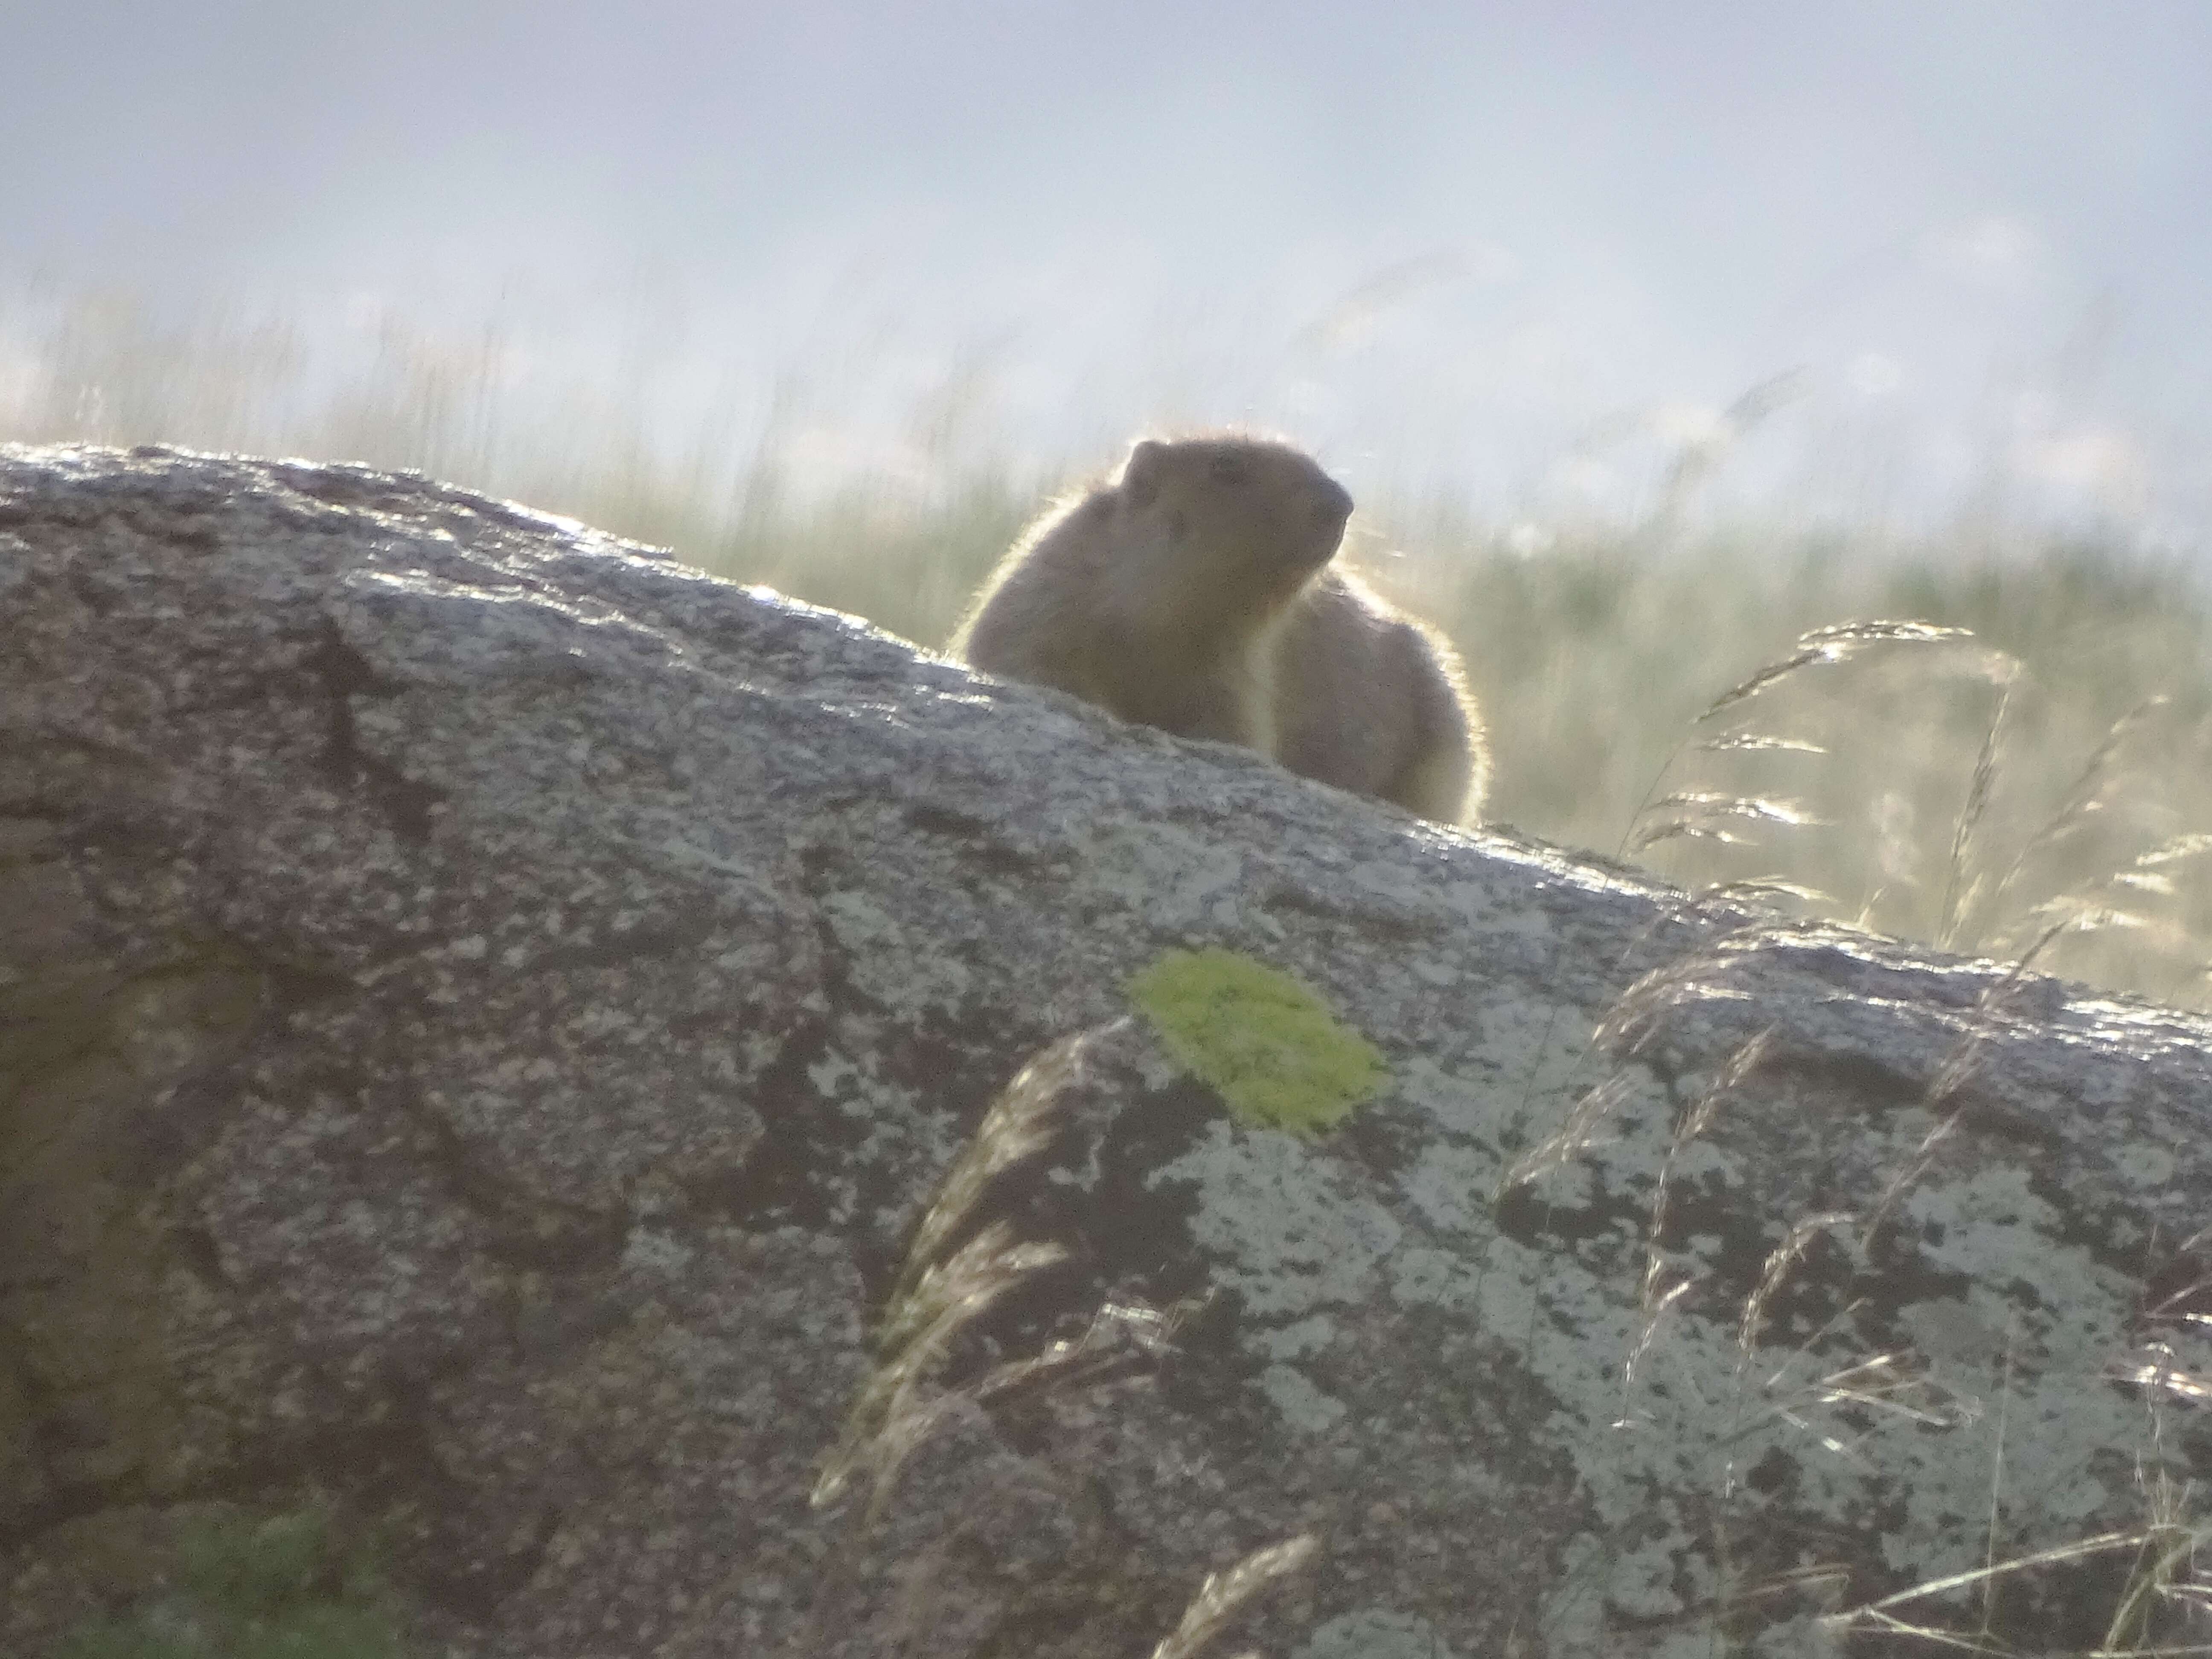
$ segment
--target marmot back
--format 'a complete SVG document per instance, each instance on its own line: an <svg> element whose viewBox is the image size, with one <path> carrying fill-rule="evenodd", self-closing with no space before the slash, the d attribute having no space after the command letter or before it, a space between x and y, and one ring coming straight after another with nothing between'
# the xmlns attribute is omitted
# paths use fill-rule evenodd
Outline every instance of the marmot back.
<svg viewBox="0 0 2212 1659"><path fill-rule="evenodd" d="M1123 717L1185 736L1242 743L1310 777L1393 802L1442 822L1462 822L1478 808L1484 777L1480 727L1448 645L1328 566L1352 507L1348 494L1304 452L1279 442L1235 434L1137 442L1116 478L1056 506L1021 538L984 586L951 648L978 670L1066 690Z"/></svg>

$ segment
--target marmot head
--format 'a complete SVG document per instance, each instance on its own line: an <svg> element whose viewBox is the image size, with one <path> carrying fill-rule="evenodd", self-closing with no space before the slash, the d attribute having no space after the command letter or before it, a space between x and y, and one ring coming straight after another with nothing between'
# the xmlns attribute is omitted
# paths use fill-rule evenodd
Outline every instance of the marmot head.
<svg viewBox="0 0 2212 1659"><path fill-rule="evenodd" d="M1336 551L1353 504L1347 492L1304 453L1283 442L1230 434L1169 441L1146 439L1133 445L1116 487L1122 509L1156 528L1169 548L1187 548L1196 568L1187 574L1218 579L1250 600L1287 602Z"/></svg>

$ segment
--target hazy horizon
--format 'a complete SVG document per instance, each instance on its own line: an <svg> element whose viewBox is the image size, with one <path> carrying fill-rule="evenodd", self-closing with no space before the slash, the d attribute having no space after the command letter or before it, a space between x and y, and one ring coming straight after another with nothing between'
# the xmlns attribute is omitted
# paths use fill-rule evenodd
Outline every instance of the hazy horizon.
<svg viewBox="0 0 2212 1659"><path fill-rule="evenodd" d="M0 400L41 370L39 331L81 295L122 292L162 313L282 317L335 357L391 319L462 342L495 335L495 372L525 403L551 385L619 386L672 446L714 424L738 446L771 428L802 472L914 481L973 444L1021 465L1108 453L1142 425L1235 422L1285 429L1316 446L1358 492L1420 489L1500 520L1635 517L1685 453L1708 457L1713 510L1902 526L1980 506L2186 554L2212 550L2212 7L1960 3L1747 10L1712 5L1273 6L637 7L221 7L190 15L96 4L14 21L0 131Z"/></svg>

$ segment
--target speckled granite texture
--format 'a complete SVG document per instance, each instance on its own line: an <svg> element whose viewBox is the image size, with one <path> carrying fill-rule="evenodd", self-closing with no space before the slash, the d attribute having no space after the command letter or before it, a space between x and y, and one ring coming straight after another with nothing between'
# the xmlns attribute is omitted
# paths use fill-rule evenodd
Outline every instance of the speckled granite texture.
<svg viewBox="0 0 2212 1659"><path fill-rule="evenodd" d="M1142 1655L1172 1628L1208 1572L1302 1536L1311 1557L1227 1615L1218 1650L1313 1659L1710 1652L1717 1630L1771 1654L1820 1651L1839 1613L1945 1575L2151 1524L2160 1488L2212 1472L2197 1409L2212 1077L2203 1022L1844 933L1769 926L1503 834L1456 835L1291 777L1249 754L1127 727L1054 695L991 684L848 620L702 577L649 550L410 477L167 453L0 449L0 1651L39 1653L70 1620L141 1592L167 1516L216 1500L283 1510L316 1493L380 1535L414 1650L491 1656ZM1319 1139L1238 1127L1131 1016L1127 978L1170 947L1240 951L1311 986L1389 1065L1382 1093ZM2119 1547L2005 1576L1996 1631L2047 1650L2101 1641L2134 1556ZM1029 1139L977 1126L1026 1058L1071 1036ZM834 1502L809 1498L866 1400L879 1440ZM1982 1592L1888 1612L1975 1630ZM956 1168L967 1183L919 1258L915 1229Z"/></svg>

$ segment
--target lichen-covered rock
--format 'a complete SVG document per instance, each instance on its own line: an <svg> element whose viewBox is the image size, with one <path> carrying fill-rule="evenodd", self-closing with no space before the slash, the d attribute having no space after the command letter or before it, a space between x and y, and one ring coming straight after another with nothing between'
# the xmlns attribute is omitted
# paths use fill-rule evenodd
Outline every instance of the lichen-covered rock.
<svg viewBox="0 0 2212 1659"><path fill-rule="evenodd" d="M844 619L700 577L647 550L412 477L163 451L0 450L0 1652L35 1654L161 1579L166 1516L328 1506L375 1549L409 1642L481 1656L1134 1655L1166 1636L1215 1572L1205 1630L1286 1658L1708 1652L1715 1636L1802 1653L1893 1620L2059 1648L2170 1638L2183 1610L2153 1579L2186 1577L2185 1483L2212 1474L2201 1422L2212 1030L2192 1018L1845 933L1763 923L1504 836L1456 835L1290 776L1250 754L1130 727L1053 694L986 683ZM1384 1069L1334 1126L1286 1133L1181 1071L1130 988L1164 952L1218 949L1303 985ZM1875 1602L1996 1565L1963 1591Z"/></svg>

